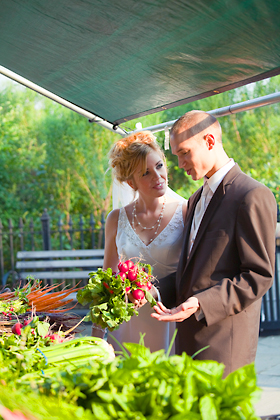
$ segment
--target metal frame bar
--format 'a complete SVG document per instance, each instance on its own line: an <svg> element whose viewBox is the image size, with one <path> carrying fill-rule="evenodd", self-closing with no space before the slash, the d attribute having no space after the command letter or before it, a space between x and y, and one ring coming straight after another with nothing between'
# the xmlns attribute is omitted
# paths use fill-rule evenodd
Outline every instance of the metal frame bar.
<svg viewBox="0 0 280 420"><path fill-rule="evenodd" d="M107 121L84 109L75 105L74 104L47 90L17 74L4 67L0 65L0 73L9 78L21 84L54 101L87 118L89 122L93 122L113 132L124 136L128 133L123 129Z"/></svg>
<svg viewBox="0 0 280 420"><path fill-rule="evenodd" d="M172 127L176 120L169 121L167 122L128 132L120 127L111 123L80 107L79 107L68 101L30 81L0 65L0 73L29 88L70 109L87 118L90 122L94 122L103 127L113 132L124 136L144 130L148 130L154 133L156 132L163 131ZM280 91L272 94L239 103L209 111L208 112L216 117L221 117L269 105L280 102Z"/></svg>
<svg viewBox="0 0 280 420"><path fill-rule="evenodd" d="M257 108L264 106L271 105L280 102L280 91L275 93L271 94L261 97L239 103L224 107L209 111L208 112L216 117L221 117ZM163 123L129 132L129 134L138 132L144 130L148 130L154 133L156 132L163 131L167 128L171 128L176 120L172 120L165 123Z"/></svg>

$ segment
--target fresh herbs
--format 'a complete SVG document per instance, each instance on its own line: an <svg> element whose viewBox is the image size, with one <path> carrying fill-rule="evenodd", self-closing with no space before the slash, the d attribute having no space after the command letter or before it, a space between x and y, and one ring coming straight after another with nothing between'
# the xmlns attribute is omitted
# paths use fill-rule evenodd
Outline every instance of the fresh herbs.
<svg viewBox="0 0 280 420"><path fill-rule="evenodd" d="M143 345L128 342L125 346L130 355L124 350L122 356L107 364L92 362L90 366L84 366L74 371L65 370L49 378L45 377L44 381L37 386L41 393L48 395L54 395L63 400L91 410L96 420L126 419L153 420L210 420L216 420L259 419L254 413L253 405L259 394L259 390L256 383L256 376L253 364L241 368L229 375L226 379L222 379L224 369L223 365L213 361L204 361L194 360L185 353L168 357L163 350L152 353Z"/></svg>

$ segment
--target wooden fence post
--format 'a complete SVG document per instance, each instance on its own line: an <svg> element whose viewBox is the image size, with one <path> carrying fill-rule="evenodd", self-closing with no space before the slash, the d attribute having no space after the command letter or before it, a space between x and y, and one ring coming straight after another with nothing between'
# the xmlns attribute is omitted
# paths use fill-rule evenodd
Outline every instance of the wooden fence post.
<svg viewBox="0 0 280 420"><path fill-rule="evenodd" d="M44 209L43 215L41 216L42 230L43 248L45 250L51 250L51 243L50 224L50 217L47 212L47 209Z"/></svg>

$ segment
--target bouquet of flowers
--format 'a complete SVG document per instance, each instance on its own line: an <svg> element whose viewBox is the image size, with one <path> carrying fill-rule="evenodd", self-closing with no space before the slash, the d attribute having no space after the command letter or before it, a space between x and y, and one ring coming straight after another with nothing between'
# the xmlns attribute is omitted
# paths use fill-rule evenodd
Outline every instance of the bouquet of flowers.
<svg viewBox="0 0 280 420"><path fill-rule="evenodd" d="M145 298L153 307L156 303L150 292L152 285L153 278L150 265L139 262L134 263L131 259L124 262L119 262L118 266L119 272L115 274L110 267L106 271L101 268L94 272L89 273L89 280L87 285L78 291L77 296L78 302L84 306L88 304L90 309L84 321L91 321L102 328L107 328L111 331L118 328L124 321L128 322L133 315L138 315L137 306L129 301L128 295L131 294L135 300L139 300Z"/></svg>

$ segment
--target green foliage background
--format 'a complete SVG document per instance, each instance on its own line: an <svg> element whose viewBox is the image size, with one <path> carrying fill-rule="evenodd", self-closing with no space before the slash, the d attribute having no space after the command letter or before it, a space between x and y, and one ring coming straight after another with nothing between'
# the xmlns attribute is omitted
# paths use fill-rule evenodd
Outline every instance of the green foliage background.
<svg viewBox="0 0 280 420"><path fill-rule="evenodd" d="M15 221L21 216L24 221L31 217L36 218L47 208L52 217L75 215L88 215L92 213L98 220L103 211L108 212L111 208L111 194L112 182L111 173L108 169L108 152L111 146L120 136L97 125L91 124L83 117L53 102L26 88L19 87L15 83L7 82L1 87L0 98L0 195L1 217L3 223L10 218ZM280 203L279 189L280 179L280 159L278 149L280 134L279 103L257 109L219 118L223 131L223 139L225 150L240 166L243 171L267 185L274 193L278 203ZM137 119L122 126L129 131L134 130L136 122L141 122L143 128L170 120L174 120L187 111L193 109L211 110L272 93L280 90L280 75L267 80L185 105ZM166 153L169 171L169 185L180 194L187 198L201 185L202 181L194 182L177 165L177 159L168 149ZM155 134L159 142L163 145L164 139L164 131Z"/></svg>
<svg viewBox="0 0 280 420"><path fill-rule="evenodd" d="M0 201L2 222L10 218L14 220L19 218L36 217L42 214L45 207L51 215L88 214L93 214L99 218L102 210L108 210L110 205L111 175L105 173L108 165L107 155L112 143L119 137L97 125L93 126L83 117L27 89L20 89L11 84L6 87L0 94L0 164L1 168L0 177Z"/></svg>

